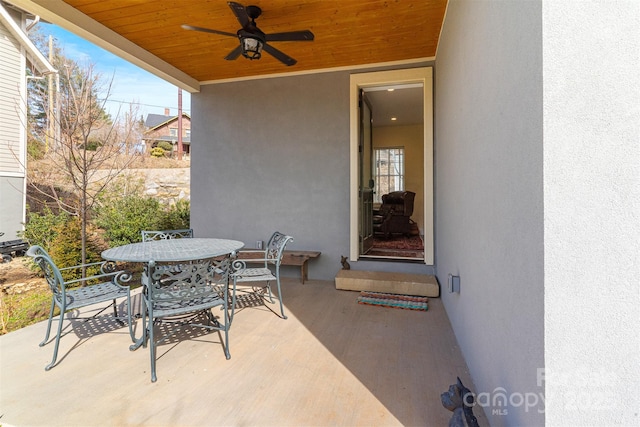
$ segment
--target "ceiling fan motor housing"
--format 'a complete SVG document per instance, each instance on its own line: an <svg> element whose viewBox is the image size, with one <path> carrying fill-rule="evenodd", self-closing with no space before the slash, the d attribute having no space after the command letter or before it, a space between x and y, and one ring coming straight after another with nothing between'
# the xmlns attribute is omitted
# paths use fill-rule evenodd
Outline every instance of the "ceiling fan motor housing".
<svg viewBox="0 0 640 427"><path fill-rule="evenodd" d="M184 24L181 27L187 30L199 31L226 36L237 37L241 44L231 51L225 58L227 60L235 60L241 55L250 60L260 59L263 49L269 54L279 61L288 66L296 65L297 61L288 55L272 46L269 42L294 41L314 41L314 34L308 30L266 34L257 27L255 20L261 15L262 11L260 7L252 5L246 7L239 3L229 1L228 4L232 11L235 15L242 27L235 34L223 31Z"/></svg>
<svg viewBox="0 0 640 427"><path fill-rule="evenodd" d="M246 6L245 10L246 10L248 16L253 20L257 19L261 14L262 12L261 8L257 6L253 5L248 5L250 6Z"/></svg>

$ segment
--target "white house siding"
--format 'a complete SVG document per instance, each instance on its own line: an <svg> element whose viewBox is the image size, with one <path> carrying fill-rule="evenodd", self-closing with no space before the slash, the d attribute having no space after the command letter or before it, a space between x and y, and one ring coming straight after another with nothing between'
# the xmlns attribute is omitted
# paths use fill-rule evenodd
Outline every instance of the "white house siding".
<svg viewBox="0 0 640 427"><path fill-rule="evenodd" d="M453 1L449 3L435 66L436 261L438 278L444 285L442 299L476 387L479 405L475 410L484 410L492 426L542 426L545 421L543 396L544 386L537 383L538 370L544 368L544 289L543 133L542 38L541 4L537 1ZM449 274L460 276L460 293L449 293L446 286Z"/></svg>
<svg viewBox="0 0 640 427"><path fill-rule="evenodd" d="M22 229L22 224L24 220L24 200L26 151L25 150L25 126L26 116L24 104L25 94L24 82L25 68L25 59L19 44L6 27L0 24L0 190L0 232L6 233L0 240L17 239L17 232Z"/></svg>
<svg viewBox="0 0 640 427"><path fill-rule="evenodd" d="M585 2L543 1L544 151L545 268L545 354L547 409L547 425L640 426L640 278L640 2L602 0Z"/></svg>

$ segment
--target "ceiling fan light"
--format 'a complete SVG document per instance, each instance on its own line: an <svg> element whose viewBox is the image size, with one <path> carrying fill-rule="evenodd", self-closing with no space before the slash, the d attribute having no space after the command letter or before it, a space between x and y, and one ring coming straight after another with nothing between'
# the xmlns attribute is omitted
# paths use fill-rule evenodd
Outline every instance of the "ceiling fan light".
<svg viewBox="0 0 640 427"><path fill-rule="evenodd" d="M264 43L263 41L256 37L249 36L245 35L245 36L241 38L242 54L245 58L252 60L256 59L260 59Z"/></svg>

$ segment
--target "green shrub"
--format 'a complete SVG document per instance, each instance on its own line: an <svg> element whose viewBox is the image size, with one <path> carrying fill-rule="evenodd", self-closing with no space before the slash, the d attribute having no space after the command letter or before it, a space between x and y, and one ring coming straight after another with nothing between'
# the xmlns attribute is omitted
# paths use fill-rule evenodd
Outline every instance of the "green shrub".
<svg viewBox="0 0 640 427"><path fill-rule="evenodd" d="M159 158L165 156L165 150L160 147L155 147L151 149L150 154L153 157Z"/></svg>
<svg viewBox="0 0 640 427"><path fill-rule="evenodd" d="M190 228L190 202L187 200L180 200L171 206L161 214L158 224L158 229L166 230L169 229L185 229Z"/></svg>
<svg viewBox="0 0 640 427"><path fill-rule="evenodd" d="M156 146L161 148L166 152L170 152L173 150L173 146L170 142L166 141L159 141Z"/></svg>
<svg viewBox="0 0 640 427"><path fill-rule="evenodd" d="M27 153L30 159L39 160L45 157L46 151L44 144L34 139L30 138L27 144Z"/></svg>
<svg viewBox="0 0 640 427"><path fill-rule="evenodd" d="M158 228L159 220L163 212L158 201L154 199L135 195L131 195L118 199L113 199L108 201L96 209L94 221L95 225L104 229L111 246L118 246L141 241L141 230L154 230Z"/></svg>
<svg viewBox="0 0 640 427"><path fill-rule="evenodd" d="M32 245L38 245L48 250L51 246L52 242L56 239L59 227L63 224L67 222L70 218L68 214L62 212L56 216L48 207L45 207L42 214L34 212L28 212L27 217L27 221L25 224L25 229L21 237L26 240Z"/></svg>
<svg viewBox="0 0 640 427"><path fill-rule="evenodd" d="M82 260L82 250L81 227L80 220L76 217L71 217L65 223L58 225L56 238L52 242L50 246L47 250L52 259L59 268L63 268L81 264ZM86 263L103 261L101 257L102 248L96 247L92 239L86 238ZM76 279L85 276L99 273L99 267L95 266L85 272L72 270L63 272L63 277L67 280Z"/></svg>
<svg viewBox="0 0 640 427"><path fill-rule="evenodd" d="M104 144L100 141L100 140L92 138L91 138L87 140L87 142L86 147L87 151L95 151Z"/></svg>

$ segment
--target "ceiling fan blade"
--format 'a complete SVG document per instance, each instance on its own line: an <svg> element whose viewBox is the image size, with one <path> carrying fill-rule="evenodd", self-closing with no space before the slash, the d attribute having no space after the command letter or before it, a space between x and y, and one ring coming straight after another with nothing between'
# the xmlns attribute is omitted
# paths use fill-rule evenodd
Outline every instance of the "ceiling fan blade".
<svg viewBox="0 0 640 427"><path fill-rule="evenodd" d="M297 61L279 50L273 47L266 43L263 45L263 50L270 54L284 64L288 66L296 65Z"/></svg>
<svg viewBox="0 0 640 427"><path fill-rule="evenodd" d="M249 25L250 21L249 17L245 8L243 5L235 2L228 2L229 6L237 18L242 28L246 28Z"/></svg>
<svg viewBox="0 0 640 427"><path fill-rule="evenodd" d="M206 28L199 27L188 25L183 24L181 27L186 30L188 30L204 32L221 35L229 36L233 37L237 37L237 34L220 31Z"/></svg>
<svg viewBox="0 0 640 427"><path fill-rule="evenodd" d="M229 60L233 60L237 59L240 55L242 51L242 46L240 45L238 45L235 49L230 52L224 59Z"/></svg>
<svg viewBox="0 0 640 427"><path fill-rule="evenodd" d="M308 30L303 31L284 32L280 33L266 34L266 42L275 41L314 41L314 34Z"/></svg>

